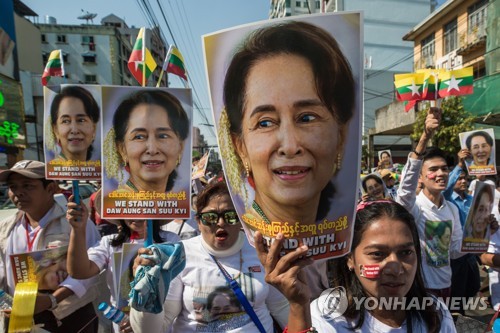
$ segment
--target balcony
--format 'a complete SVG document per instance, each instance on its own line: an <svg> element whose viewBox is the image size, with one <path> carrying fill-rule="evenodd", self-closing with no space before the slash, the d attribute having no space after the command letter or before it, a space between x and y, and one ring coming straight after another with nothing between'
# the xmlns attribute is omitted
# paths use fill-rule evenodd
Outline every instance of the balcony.
<svg viewBox="0 0 500 333"><path fill-rule="evenodd" d="M461 33L459 40L459 48L457 51L457 55L465 56L479 50L486 51L486 36L485 25L481 24L474 27L467 33Z"/></svg>
<svg viewBox="0 0 500 333"><path fill-rule="evenodd" d="M414 64L414 70L429 68L435 68L436 66L436 62L435 55L431 55L427 56L424 56L416 60Z"/></svg>

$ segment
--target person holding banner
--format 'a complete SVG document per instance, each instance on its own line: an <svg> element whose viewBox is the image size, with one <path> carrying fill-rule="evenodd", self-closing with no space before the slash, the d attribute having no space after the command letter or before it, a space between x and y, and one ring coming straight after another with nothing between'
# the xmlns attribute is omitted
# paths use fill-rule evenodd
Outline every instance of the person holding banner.
<svg viewBox="0 0 500 333"><path fill-rule="evenodd" d="M52 102L50 109L50 120L52 133L49 134L46 145L49 149L54 150L60 149L59 155L52 161L58 162L63 161L87 161L91 159L94 147L92 145L96 136L97 128L97 124L100 118L100 107L90 92L82 87L78 86L65 86L60 93L56 95Z"/></svg>
<svg viewBox="0 0 500 333"><path fill-rule="evenodd" d="M217 182L207 186L198 195L196 220L202 235L182 241L186 254L186 268L171 281L163 307L163 313L155 314L137 311L132 308L130 314L130 322L135 333L164 332L235 332L256 333L273 332L273 317L281 327L285 326L289 308L287 300L276 289L265 282L264 273L254 248L249 243L241 230L241 225L225 182ZM233 288L227 288L229 280L236 281L247 302L247 308ZM139 255L135 260L134 269L139 265L151 265L155 263ZM139 249L139 254L151 254L151 249ZM261 329L257 328L260 323Z"/></svg>
<svg viewBox="0 0 500 333"><path fill-rule="evenodd" d="M115 178L121 182L118 191L129 192L149 191L163 193L172 189L177 175L176 168L179 164L189 131L190 122L186 113L178 99L173 95L165 91L159 90L141 90L121 102L113 117L113 127L108 133L105 140L106 168L108 177ZM130 176L123 184L123 172L122 168L126 170Z"/></svg>
<svg viewBox="0 0 500 333"><path fill-rule="evenodd" d="M0 182L6 182L9 189L9 197L19 210L15 214L1 221L0 226L0 247L1 251L0 262L0 288L14 296L15 286L13 264L10 259L10 255L43 250L61 244L68 244L71 232L63 208L54 199L54 195L60 191L56 182L45 178L45 164L38 161L24 160L17 162L11 169L0 172ZM56 333L87 332L97 332L98 324L92 302L96 296L97 292L94 280L78 280L68 277L60 283L50 286L50 290L40 291L36 298L34 320L35 324L43 323L45 329ZM82 230L84 237L83 248L87 249L100 240L100 236L94 224L90 220ZM45 287L42 283L39 287Z"/></svg>

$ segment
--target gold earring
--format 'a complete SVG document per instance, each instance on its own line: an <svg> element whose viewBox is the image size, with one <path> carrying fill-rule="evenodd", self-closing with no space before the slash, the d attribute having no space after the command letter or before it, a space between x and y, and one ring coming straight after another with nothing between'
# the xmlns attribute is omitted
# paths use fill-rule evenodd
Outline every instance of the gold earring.
<svg viewBox="0 0 500 333"><path fill-rule="evenodd" d="M176 163L177 163L177 166L181 165L180 164L181 158L180 154L179 156Z"/></svg>
<svg viewBox="0 0 500 333"><path fill-rule="evenodd" d="M245 173L247 178L251 177L250 176L250 170L248 162L245 161L244 163Z"/></svg>
<svg viewBox="0 0 500 333"><path fill-rule="evenodd" d="M337 159L337 160L333 167L333 171L332 174L334 174L341 169L342 159L342 155L339 153L338 152Z"/></svg>

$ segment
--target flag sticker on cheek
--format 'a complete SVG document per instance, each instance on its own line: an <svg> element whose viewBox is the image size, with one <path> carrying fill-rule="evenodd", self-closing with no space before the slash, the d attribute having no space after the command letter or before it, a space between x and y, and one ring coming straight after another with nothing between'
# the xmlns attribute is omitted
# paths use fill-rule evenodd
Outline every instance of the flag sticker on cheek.
<svg viewBox="0 0 500 333"><path fill-rule="evenodd" d="M427 177L430 181L431 180L435 179L437 175L435 174L437 173L431 173L427 175Z"/></svg>
<svg viewBox="0 0 500 333"><path fill-rule="evenodd" d="M375 279L379 277L380 273L380 267L377 263L372 265L361 265L359 266L360 276L363 277L370 279Z"/></svg>

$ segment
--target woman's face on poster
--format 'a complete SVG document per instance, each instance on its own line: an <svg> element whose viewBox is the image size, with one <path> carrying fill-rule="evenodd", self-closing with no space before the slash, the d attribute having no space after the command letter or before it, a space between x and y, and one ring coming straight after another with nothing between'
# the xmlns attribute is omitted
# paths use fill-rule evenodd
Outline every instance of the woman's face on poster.
<svg viewBox="0 0 500 333"><path fill-rule="evenodd" d="M474 234L483 234L487 227L492 210L493 202L488 193L484 192L480 199L476 211L472 220L473 230Z"/></svg>
<svg viewBox="0 0 500 333"><path fill-rule="evenodd" d="M68 158L72 156L83 156L82 160L86 160L87 151L95 138L96 132L96 125L87 114L83 103L80 99L73 97L66 97L61 100L58 111L56 123L53 127L53 131L64 155Z"/></svg>
<svg viewBox="0 0 500 333"><path fill-rule="evenodd" d="M252 66L246 79L246 87L242 126L242 137L237 139L236 145L239 155L243 162L248 164L254 178L257 197L279 204L302 204L311 200L319 200L320 193L332 177L341 138L340 129L333 115L322 102L316 90L315 79L310 63L304 57L288 54L280 54L262 59Z"/></svg>
<svg viewBox="0 0 500 333"><path fill-rule="evenodd" d="M487 165L489 160L492 148L483 136L477 135L472 138L471 143L471 153L473 157L475 165L483 165L483 166Z"/></svg>
<svg viewBox="0 0 500 333"><path fill-rule="evenodd" d="M381 162L386 166L390 166L391 164L391 158L389 154L390 153L384 152L381 155Z"/></svg>
<svg viewBox="0 0 500 333"><path fill-rule="evenodd" d="M134 108L129 117L123 144L118 147L123 160L127 161L130 171L130 176L132 183L151 184L156 184L160 182L166 185L169 176L175 168L183 150L183 143L175 132L171 127L168 115L166 111L163 107L156 105L140 104Z"/></svg>
<svg viewBox="0 0 500 333"><path fill-rule="evenodd" d="M38 289L42 290L54 290L58 289L59 285L68 277L68 274L66 266L66 259L61 261L53 264L47 268L39 283Z"/></svg>

